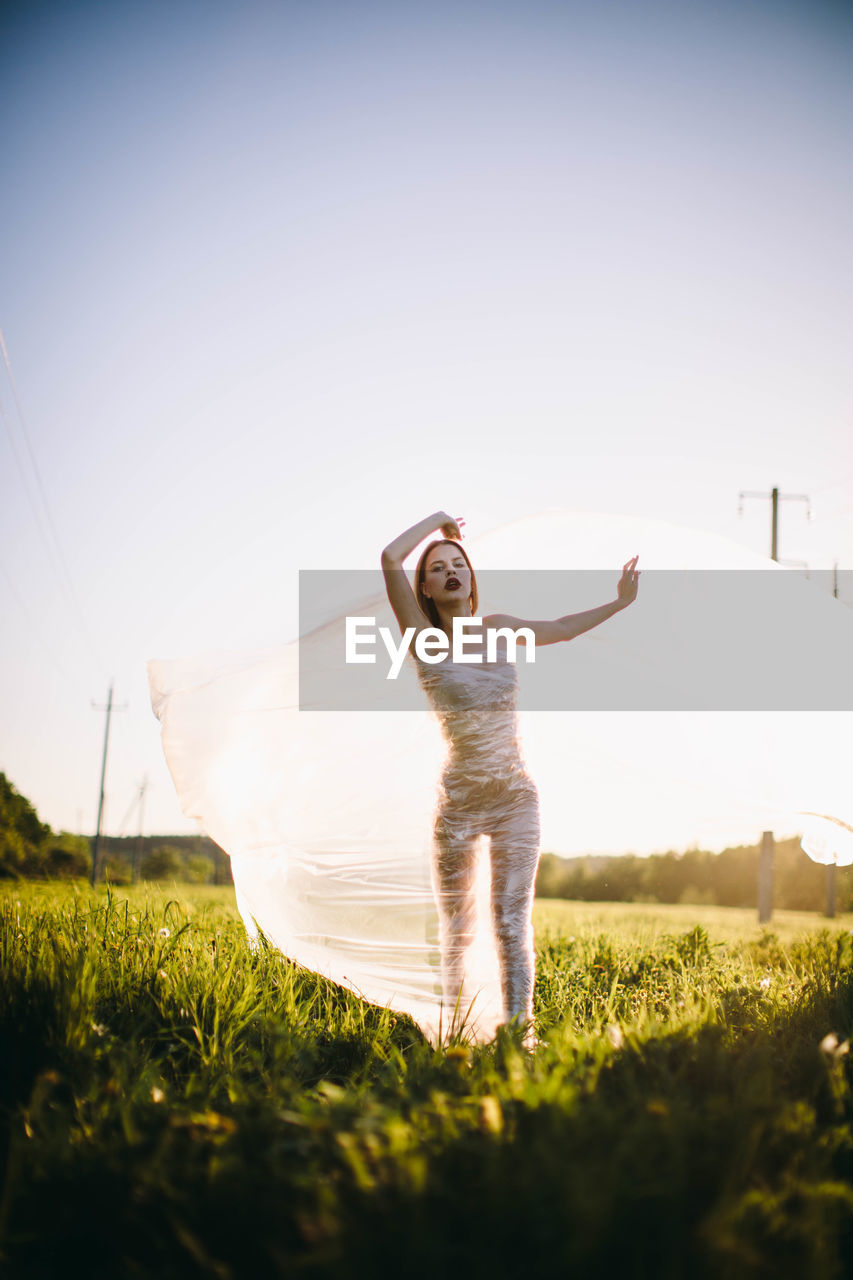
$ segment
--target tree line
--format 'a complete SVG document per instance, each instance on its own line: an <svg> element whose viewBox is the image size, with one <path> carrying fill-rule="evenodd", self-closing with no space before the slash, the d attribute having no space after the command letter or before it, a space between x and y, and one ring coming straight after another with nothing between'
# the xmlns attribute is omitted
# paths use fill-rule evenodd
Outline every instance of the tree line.
<svg viewBox="0 0 853 1280"><path fill-rule="evenodd" d="M717 853L697 849L646 856L624 855L616 857L588 856L566 859L549 852L542 855L536 886L537 896L592 901L649 902L746 907L756 906L760 844L731 847ZM774 858L774 906L780 909L823 911L826 905L827 868L813 862L802 850L798 836L776 842ZM853 909L853 868L837 868L836 875L837 911Z"/></svg>
<svg viewBox="0 0 853 1280"><path fill-rule="evenodd" d="M16 789L4 773L0 773L0 876L8 878L32 877L37 878L75 878L89 875L91 868L91 854L88 840L68 832L54 832L49 825L40 821L34 807Z"/></svg>
<svg viewBox="0 0 853 1280"><path fill-rule="evenodd" d="M34 806L14 786L4 773L0 772L0 878L69 879L88 878L91 874L93 849L89 838L63 831L57 832L40 820ZM166 879L201 884L231 884L230 860L223 850L206 836L194 836L102 837L100 864L103 875L115 884L128 884L137 879L149 880Z"/></svg>
<svg viewBox="0 0 853 1280"><path fill-rule="evenodd" d="M230 857L214 842L204 835L174 836L154 836L102 837L100 864L112 883L122 885L130 883L135 879L152 880L176 880L180 882L200 884L232 884Z"/></svg>
<svg viewBox="0 0 853 1280"><path fill-rule="evenodd" d="M756 906L759 850L758 844L731 847L718 854L698 849L641 857L629 854L616 857L591 856L566 859L552 853L543 853L536 884L537 896L592 901L649 902L749 907ZM85 878L91 875L92 851L89 838L62 831L54 832L48 824L41 822L33 805L0 772L0 878ZM230 858L210 838L199 836L102 837L102 872L114 884L128 884L136 880L173 880L199 884L231 884ZM812 862L802 850L797 836L776 843L774 865L774 905L782 909L823 911L826 901L826 868ZM837 908L842 911L853 909L853 868L838 868L836 884Z"/></svg>

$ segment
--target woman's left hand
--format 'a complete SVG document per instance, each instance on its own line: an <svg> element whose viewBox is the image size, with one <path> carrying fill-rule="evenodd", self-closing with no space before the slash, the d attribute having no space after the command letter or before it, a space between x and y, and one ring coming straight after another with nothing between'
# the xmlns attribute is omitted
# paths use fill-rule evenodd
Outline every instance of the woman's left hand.
<svg viewBox="0 0 853 1280"><path fill-rule="evenodd" d="M630 604L636 599L638 591L638 580L640 575L636 567L639 557L635 556L623 566L622 574L617 587L617 593L620 604L626 606Z"/></svg>

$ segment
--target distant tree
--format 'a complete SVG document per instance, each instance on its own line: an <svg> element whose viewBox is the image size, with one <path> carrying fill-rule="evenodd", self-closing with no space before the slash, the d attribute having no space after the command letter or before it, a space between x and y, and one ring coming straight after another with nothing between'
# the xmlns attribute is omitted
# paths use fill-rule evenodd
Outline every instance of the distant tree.
<svg viewBox="0 0 853 1280"><path fill-rule="evenodd" d="M551 853L546 852L541 855L536 880L536 895L547 898L556 898L567 896L568 881L571 874L569 861Z"/></svg>
<svg viewBox="0 0 853 1280"><path fill-rule="evenodd" d="M0 773L0 876L16 878L23 875L39 874L43 844L50 833L50 827L40 822L33 806L16 789L4 773Z"/></svg>
<svg viewBox="0 0 853 1280"><path fill-rule="evenodd" d="M17 878L25 874L28 857L28 848L20 833L13 829L0 830L0 877L9 878Z"/></svg>
<svg viewBox="0 0 853 1280"><path fill-rule="evenodd" d="M678 900L682 905L716 905L716 901L712 890L707 888L701 888L693 884L687 884L681 891Z"/></svg>
<svg viewBox="0 0 853 1280"><path fill-rule="evenodd" d="M133 878L131 865L126 859L115 855L108 855L105 859L103 865L103 878L114 885L127 885L131 883Z"/></svg>
<svg viewBox="0 0 853 1280"><path fill-rule="evenodd" d="M160 845L146 853L143 858L141 870L142 878L147 880L166 879L183 879L184 871L183 860L179 850L169 845Z"/></svg>
<svg viewBox="0 0 853 1280"><path fill-rule="evenodd" d="M752 908L756 906L759 846L730 847L717 854L693 848L681 854L672 852L644 857L625 855L602 859L591 856L565 859L549 853L542 856L536 892L541 896L591 901L643 901ZM798 836L776 841L774 857L774 906L780 909L820 911L826 906L827 868L812 862L802 850ZM848 911L853 905L853 868L839 868L836 881L837 911Z"/></svg>
<svg viewBox="0 0 853 1280"><path fill-rule="evenodd" d="M61 832L48 837L43 850L44 874L52 878L70 879L90 876L92 859L89 841L84 837L67 832Z"/></svg>
<svg viewBox="0 0 853 1280"><path fill-rule="evenodd" d="M186 860L183 873L184 877L189 883L205 884L213 882L214 868L213 860L202 855L190 855Z"/></svg>

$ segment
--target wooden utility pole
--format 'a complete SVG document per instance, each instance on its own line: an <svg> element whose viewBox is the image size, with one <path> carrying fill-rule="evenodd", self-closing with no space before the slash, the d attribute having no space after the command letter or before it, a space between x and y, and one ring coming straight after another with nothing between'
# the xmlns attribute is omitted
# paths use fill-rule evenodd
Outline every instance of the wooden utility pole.
<svg viewBox="0 0 853 1280"><path fill-rule="evenodd" d="M773 562L778 562L778 516L780 500L806 501L807 505L807 518L810 518L810 511L808 507L810 500L808 495L798 494L780 494L778 487L773 487L769 495L771 503L771 546L770 555ZM739 497L739 513L742 514L743 506L743 500L747 498L758 498L766 500L768 496L766 492L752 491L741 491Z"/></svg>
<svg viewBox="0 0 853 1280"><path fill-rule="evenodd" d="M827 865L826 874L826 905L825 914L827 918L834 919L836 914L836 892L837 864L832 863ZM833 597L838 599L838 561L833 564Z"/></svg>
<svg viewBox="0 0 853 1280"><path fill-rule="evenodd" d="M774 848L774 837L772 832L763 832L759 866L758 889L758 923L766 923L771 920L773 908ZM807 518L810 518L809 499L808 495L798 494L780 494L779 488L774 486L769 493L771 505L771 532L770 555L772 561L779 563L778 515L780 499L802 501L807 502ZM739 497L739 515L743 510L743 501L747 498L758 498L766 500L768 496L766 492L741 491Z"/></svg>
<svg viewBox="0 0 853 1280"><path fill-rule="evenodd" d="M135 884L140 880L143 848L144 803L146 791L148 787L148 777L145 775L140 786L138 801L139 809L139 831L137 844L133 860L132 880Z"/></svg>
<svg viewBox="0 0 853 1280"><path fill-rule="evenodd" d="M765 831L762 835L762 841L759 862L758 889L758 923L763 924L771 921L773 910L774 847L774 836L772 831Z"/></svg>
<svg viewBox="0 0 853 1280"><path fill-rule="evenodd" d="M128 707L126 703L119 707L113 706L113 695L114 687L111 682L106 707L101 707L96 704L92 703L94 709L106 712L105 732L99 794L97 823L92 862L91 883L93 887L96 883L99 869L102 833L102 827L105 793L105 782L111 717L113 710L124 710Z"/></svg>
<svg viewBox="0 0 853 1280"><path fill-rule="evenodd" d="M831 862L827 867L826 890L826 907L825 914L830 919L835 918L836 912L836 882L837 864Z"/></svg>

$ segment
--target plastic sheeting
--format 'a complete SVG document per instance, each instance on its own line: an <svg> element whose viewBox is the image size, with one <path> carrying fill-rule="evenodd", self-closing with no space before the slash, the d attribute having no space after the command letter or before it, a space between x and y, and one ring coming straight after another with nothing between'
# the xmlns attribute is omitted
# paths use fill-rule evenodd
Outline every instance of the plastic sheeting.
<svg viewBox="0 0 853 1280"><path fill-rule="evenodd" d="M250 935L261 932L286 955L372 1001L410 1014L433 1040L461 1024L472 1038L489 1039L500 1021L529 1009L531 970L530 906L539 822L535 788L522 760L515 706L515 670L500 662L456 671L451 663L420 670L423 711L300 711L296 644L263 651L148 664L153 707L161 722L163 746L183 810L231 855L238 905ZM545 847L560 848L560 835L589 808L587 778L611 774L615 809L632 804L629 785L652 782L655 734L664 722L675 749L661 753L660 787L714 807L724 794L745 839L751 828L803 829L803 810L812 810L803 848L818 861L852 862L849 714L783 718L790 731L779 733L779 716L732 717L523 713L524 747L541 792ZM767 563L722 540L652 522L552 512L486 536L469 547L476 568L525 566L535 554L537 567L613 567L613 587L627 555L640 552L641 568L766 567ZM569 646L552 646L567 662L592 644L614 661L636 662L636 634L623 625L638 605ZM745 723L775 756L772 775L750 774L751 756L739 751ZM849 611L836 602L828 622L825 601L806 591L802 603L826 626L849 627ZM339 642L339 617L312 631L314 654ZM388 604L379 596L359 609L393 626ZM721 739L701 726L730 724L728 751L713 747ZM622 742L623 757L606 754L605 742ZM512 602L488 601L486 608L513 611ZM418 679L414 660L400 679Z"/></svg>
<svg viewBox="0 0 853 1280"><path fill-rule="evenodd" d="M429 843L432 798L429 783L413 789L407 766L410 751L431 756L434 773L440 761L440 744L423 742L424 715L412 714L299 712L296 645L258 654L213 658L201 663L153 662L148 666L154 708L161 722L164 750L184 812L198 819L205 831L230 854L238 906L250 936L262 933L287 956L343 985L369 1001L407 1012L435 1039L443 1031L438 914L431 886ZM488 955L479 966L488 975L494 968Z"/></svg>
<svg viewBox="0 0 853 1280"><path fill-rule="evenodd" d="M532 1003L533 957L530 915L539 845L537 790L525 771L517 731L515 667L503 660L475 667L421 667L418 674L437 721L431 724L424 712L313 713L298 709L297 650L290 646L261 654L148 664L153 706L161 722L164 749L183 808L231 855L238 906L251 936L261 932L286 955L371 1001L410 1013L433 1040L457 1030L487 1040L500 1022L529 1016Z"/></svg>
<svg viewBox="0 0 853 1280"><path fill-rule="evenodd" d="M853 865L853 826L832 815L804 813L804 830L801 843L804 850L812 860L825 865Z"/></svg>
<svg viewBox="0 0 853 1280"><path fill-rule="evenodd" d="M439 719L449 749L440 780L434 830L433 889L440 920L440 947L445 1023L479 1009L479 987L466 971L468 954L478 934L477 868L483 860L482 840L489 842L491 936L497 949L502 1021L527 1020L532 1016L534 964L531 916L540 837L538 794L522 759L517 727L517 670L503 651L496 661L468 666L448 660L437 665L417 664L420 681Z"/></svg>

